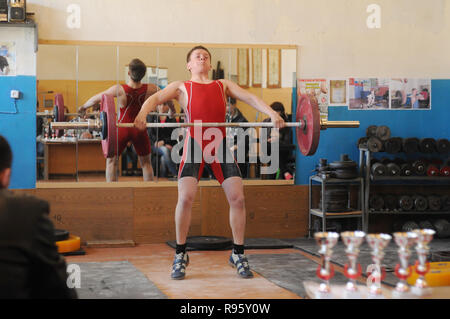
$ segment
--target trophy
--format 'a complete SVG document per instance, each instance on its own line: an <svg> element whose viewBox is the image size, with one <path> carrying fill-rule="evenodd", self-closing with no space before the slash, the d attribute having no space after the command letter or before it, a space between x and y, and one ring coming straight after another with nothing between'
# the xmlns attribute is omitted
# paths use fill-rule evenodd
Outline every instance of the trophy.
<svg viewBox="0 0 450 319"><path fill-rule="evenodd" d="M411 269L408 262L411 254L410 248L416 241L418 237L416 233L412 232L397 232L393 234L395 241L399 248L398 252L400 263L397 264L395 268L395 274L400 280L397 284L393 292L392 291L393 296L398 298L407 297L407 293L411 290L410 289L407 283L407 279L411 274Z"/></svg>
<svg viewBox="0 0 450 319"><path fill-rule="evenodd" d="M415 266L415 271L419 276L412 288L412 292L417 295L421 296L426 295L431 293L431 290L428 285L425 279L425 275L428 273L430 266L429 262L427 262L427 255L429 251L428 243L432 240L435 233L435 231L430 229L416 229L411 231L417 235L416 244L415 248L418 256Z"/></svg>
<svg viewBox="0 0 450 319"><path fill-rule="evenodd" d="M345 276L349 279L346 285L345 294L346 298L356 298L361 297L356 284L356 279L360 276L362 272L361 265L356 263L359 252L359 247L362 243L366 234L361 231L347 231L340 234L343 241L346 247L345 251L347 256L349 260L349 264L345 264L344 271Z"/></svg>
<svg viewBox="0 0 450 319"><path fill-rule="evenodd" d="M383 298L380 282L383 280L386 274L384 268L381 267L381 262L384 256L384 252L383 251L390 241L392 237L390 235L381 233L382 234L368 234L366 237L367 242L372 249L371 255L374 263L375 269L368 274L368 281L371 280L369 288L369 298Z"/></svg>
<svg viewBox="0 0 450 319"><path fill-rule="evenodd" d="M334 276L334 269L330 261L332 254L332 249L336 244L339 238L339 234L334 232L319 232L314 234L315 239L320 247L319 253L321 256L321 263L318 267L316 273L319 278L323 281L319 286L318 290L316 293L316 298L323 299L332 297L331 293L331 289L329 284L329 280Z"/></svg>

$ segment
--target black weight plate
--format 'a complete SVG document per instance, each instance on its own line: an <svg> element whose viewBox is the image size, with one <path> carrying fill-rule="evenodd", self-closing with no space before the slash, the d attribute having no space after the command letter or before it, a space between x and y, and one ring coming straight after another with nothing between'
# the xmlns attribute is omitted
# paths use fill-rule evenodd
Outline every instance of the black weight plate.
<svg viewBox="0 0 450 319"><path fill-rule="evenodd" d="M397 164L393 163L390 163L386 165L386 171L388 176L396 176L400 175L401 171L399 166Z"/></svg>
<svg viewBox="0 0 450 319"><path fill-rule="evenodd" d="M396 137L392 137L385 141L384 146L387 153L394 154L401 152L402 148L403 141L402 138Z"/></svg>
<svg viewBox="0 0 450 319"><path fill-rule="evenodd" d="M387 171L386 166L381 163L377 162L371 167L371 171L374 176L383 176L387 174Z"/></svg>
<svg viewBox="0 0 450 319"><path fill-rule="evenodd" d="M389 210L397 210L398 208L398 199L396 196L392 195L385 195L384 198L384 207Z"/></svg>
<svg viewBox="0 0 450 319"><path fill-rule="evenodd" d="M432 195L427 197L428 205L429 209L433 211L439 211L441 208L441 198L438 196Z"/></svg>
<svg viewBox="0 0 450 319"><path fill-rule="evenodd" d="M447 211L449 211L450 209L450 196L446 195L443 195L440 197L442 210Z"/></svg>
<svg viewBox="0 0 450 319"><path fill-rule="evenodd" d="M377 194L371 194L369 198L369 208L376 210L380 210L384 208L384 201L383 197Z"/></svg>
<svg viewBox="0 0 450 319"><path fill-rule="evenodd" d="M186 241L187 246L199 250L225 250L231 248L232 244L232 240L229 238L218 236L189 236Z"/></svg>
<svg viewBox="0 0 450 319"><path fill-rule="evenodd" d="M406 163L404 164L402 164L400 168L401 172L400 175L403 176L411 176L413 172L412 166L410 164Z"/></svg>
<svg viewBox="0 0 450 319"><path fill-rule="evenodd" d="M402 145L403 152L407 153L408 154L415 153L419 152L419 147L420 141L418 138L414 138L407 138L403 139L403 147Z"/></svg>
<svg viewBox="0 0 450 319"><path fill-rule="evenodd" d="M411 211L414 206L414 202L412 198L409 196L404 195L399 198L399 207L404 211Z"/></svg>
<svg viewBox="0 0 450 319"><path fill-rule="evenodd" d="M332 162L328 165L333 169L352 169L357 167L357 163L353 161L344 161L346 162L338 161L334 161L336 162Z"/></svg>
<svg viewBox="0 0 450 319"><path fill-rule="evenodd" d="M358 173L356 169L346 170L345 168L344 170L340 169L338 170L333 171L335 178L342 179L353 179L358 177Z"/></svg>
<svg viewBox="0 0 450 319"><path fill-rule="evenodd" d="M374 153L379 152L382 150L383 146L382 141L378 138L373 136L369 138L369 139L367 142L367 146L369 150L370 151Z"/></svg>
<svg viewBox="0 0 450 319"><path fill-rule="evenodd" d="M422 153L432 153L436 152L436 140L433 138L424 138L420 140L419 149Z"/></svg>
<svg viewBox="0 0 450 319"><path fill-rule="evenodd" d="M428 208L428 204L427 200L424 196L418 195L414 197L414 207L416 211L424 211Z"/></svg>
<svg viewBox="0 0 450 319"><path fill-rule="evenodd" d="M68 239L69 237L69 232L66 230L59 229L55 229L54 231L54 235L55 241L63 241Z"/></svg>
<svg viewBox="0 0 450 319"><path fill-rule="evenodd" d="M438 139L436 142L436 146L438 153L445 154L449 152L450 150L450 142L448 139L442 138L443 139Z"/></svg>
<svg viewBox="0 0 450 319"><path fill-rule="evenodd" d="M376 137L380 139L381 141L385 141L389 139L391 135L390 128L387 126L378 126L376 130Z"/></svg>
<svg viewBox="0 0 450 319"><path fill-rule="evenodd" d="M371 125L366 128L366 135L367 137L371 137L376 136L377 126L375 125Z"/></svg>
<svg viewBox="0 0 450 319"><path fill-rule="evenodd" d="M415 174L418 175L425 175L426 173L426 167L424 162L420 160L419 160L412 162L412 167Z"/></svg>

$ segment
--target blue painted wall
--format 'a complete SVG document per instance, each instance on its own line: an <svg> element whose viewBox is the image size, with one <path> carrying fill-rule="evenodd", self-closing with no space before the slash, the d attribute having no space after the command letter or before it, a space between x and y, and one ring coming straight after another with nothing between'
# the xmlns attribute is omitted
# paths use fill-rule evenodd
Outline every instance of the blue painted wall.
<svg viewBox="0 0 450 319"><path fill-rule="evenodd" d="M296 154L296 167L295 184L304 185L308 184L309 178L318 163L320 158L327 158L329 162L340 160L340 154L347 153L352 160L359 162L359 151L356 145L359 138L366 135L366 128L370 125L385 125L389 127L391 131L391 136L424 138L426 137L450 139L450 80L431 80L431 110L348 110L348 106L336 107L329 107L328 121L347 120L345 121L355 120L360 121L360 128L349 128L329 129L321 131L319 147L316 153L312 156L303 156L297 149Z"/></svg>
<svg viewBox="0 0 450 319"><path fill-rule="evenodd" d="M0 134L4 136L11 145L13 154L12 173L10 188L17 189L24 189L35 188L36 182L36 76L2 76L0 79ZM10 98L10 90L19 90L21 94L15 105L14 100Z"/></svg>

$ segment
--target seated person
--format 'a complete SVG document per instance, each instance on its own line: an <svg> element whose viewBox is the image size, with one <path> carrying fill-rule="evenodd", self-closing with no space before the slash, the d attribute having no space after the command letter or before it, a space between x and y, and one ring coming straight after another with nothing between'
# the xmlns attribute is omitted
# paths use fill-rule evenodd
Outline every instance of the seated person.
<svg viewBox="0 0 450 319"><path fill-rule="evenodd" d="M228 142L230 143L229 147L233 154L235 159L238 163L242 176L245 177L247 176L247 167L249 147L249 138L247 134L245 137L245 148L244 152L245 156L245 162L240 162L238 158L238 132L241 131L242 133L242 129L232 127L228 127L226 131L227 137L229 140ZM249 122L247 120L236 106L236 99L230 97L227 104L227 108L226 121L234 123L239 122Z"/></svg>
<svg viewBox="0 0 450 319"><path fill-rule="evenodd" d="M49 203L33 196L15 194L7 190L10 181L12 158L12 152L9 144L4 137L0 136L0 299L76 299L77 295L75 290L68 288L67 283L68 277L66 263L64 259L58 252L54 237L55 233L54 227L49 217Z"/></svg>
<svg viewBox="0 0 450 319"><path fill-rule="evenodd" d="M132 143L128 141L127 145L122 153L122 159L121 163L122 167L122 175L125 176L139 176L141 175L139 171L137 166L138 158L137 154ZM131 163L131 168L130 170L129 163Z"/></svg>
<svg viewBox="0 0 450 319"><path fill-rule="evenodd" d="M285 127L277 131L278 130L272 130L272 128L268 128L268 132L267 134L268 138L267 142L270 143L275 139L279 139L279 176L286 179L291 179L294 173L294 169L290 163L292 160L292 152L295 147L292 143L293 140L292 135L292 129L288 127ZM276 111L283 119L286 123L289 121L288 117L285 112L284 105L280 102L273 102L271 105L272 109ZM270 122L270 118L266 118L263 122ZM276 173L271 176L272 179L276 179ZM270 144L268 144L268 151L270 151Z"/></svg>
<svg viewBox="0 0 450 319"><path fill-rule="evenodd" d="M161 157L161 177L176 177L178 174L176 165L171 156L172 147L179 141L171 139L174 128L170 127L158 128L153 127L148 129L150 140L153 144L152 151L151 153ZM152 123L175 123L178 121L174 118L170 118L165 115L163 116L147 115L147 122ZM168 113L170 108L174 106L172 101L168 101L156 108L159 113Z"/></svg>

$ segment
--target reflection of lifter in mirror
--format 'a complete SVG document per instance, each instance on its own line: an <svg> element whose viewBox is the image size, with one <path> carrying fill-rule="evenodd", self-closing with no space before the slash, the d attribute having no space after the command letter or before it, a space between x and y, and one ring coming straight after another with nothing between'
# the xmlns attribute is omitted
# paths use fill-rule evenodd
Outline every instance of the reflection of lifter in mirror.
<svg viewBox="0 0 450 319"><path fill-rule="evenodd" d="M87 109L101 102L101 98L103 94L108 94L117 97L117 101L120 107L118 123L133 123L141 108L144 102L148 98L158 90L155 84L145 84L141 83L142 78L144 77L147 69L146 65L139 59L134 59L130 62L128 74L130 78L127 84L121 85L115 85L104 91L91 97L78 111L83 117ZM146 130L141 131L135 128L124 128L118 127L118 150L117 154L121 154L130 140L133 144L139 159L142 168L144 181L148 181L153 180L153 168L151 164L150 156L151 144ZM106 181L118 181L118 155L111 158L107 158L106 165Z"/></svg>
<svg viewBox="0 0 450 319"><path fill-rule="evenodd" d="M242 278L252 278L253 276L244 253L244 238L246 218L245 203L242 179L237 163L231 157L231 161L220 161L212 151L211 144L220 149L225 149L223 156L226 160L225 152L230 153L226 145L225 127L203 128L190 127L184 142L183 155L178 174L178 200L175 213L176 229L176 251L171 275L171 279L184 279L186 267L190 261L186 252L186 240L190 225L192 205L197 191L198 181L205 165L209 165L218 181L222 185L230 207L230 214L229 218L233 237L233 249L229 261L232 266L237 268L238 275ZM177 99L186 114L185 122L225 122L226 110L226 98L229 96L245 102L259 111L269 115L275 127L284 127L284 120L261 99L245 90L232 81L223 79L217 80L211 80L208 75L212 68L210 51L201 46L197 46L190 50L187 56L187 68L191 74L190 82L177 81L170 83L167 87L153 95L145 102L139 114L135 120L135 126L141 130L146 130L146 115L150 112L155 110L158 105L172 99ZM211 137L206 137L207 133L213 133ZM170 113L175 111L172 106Z"/></svg>

